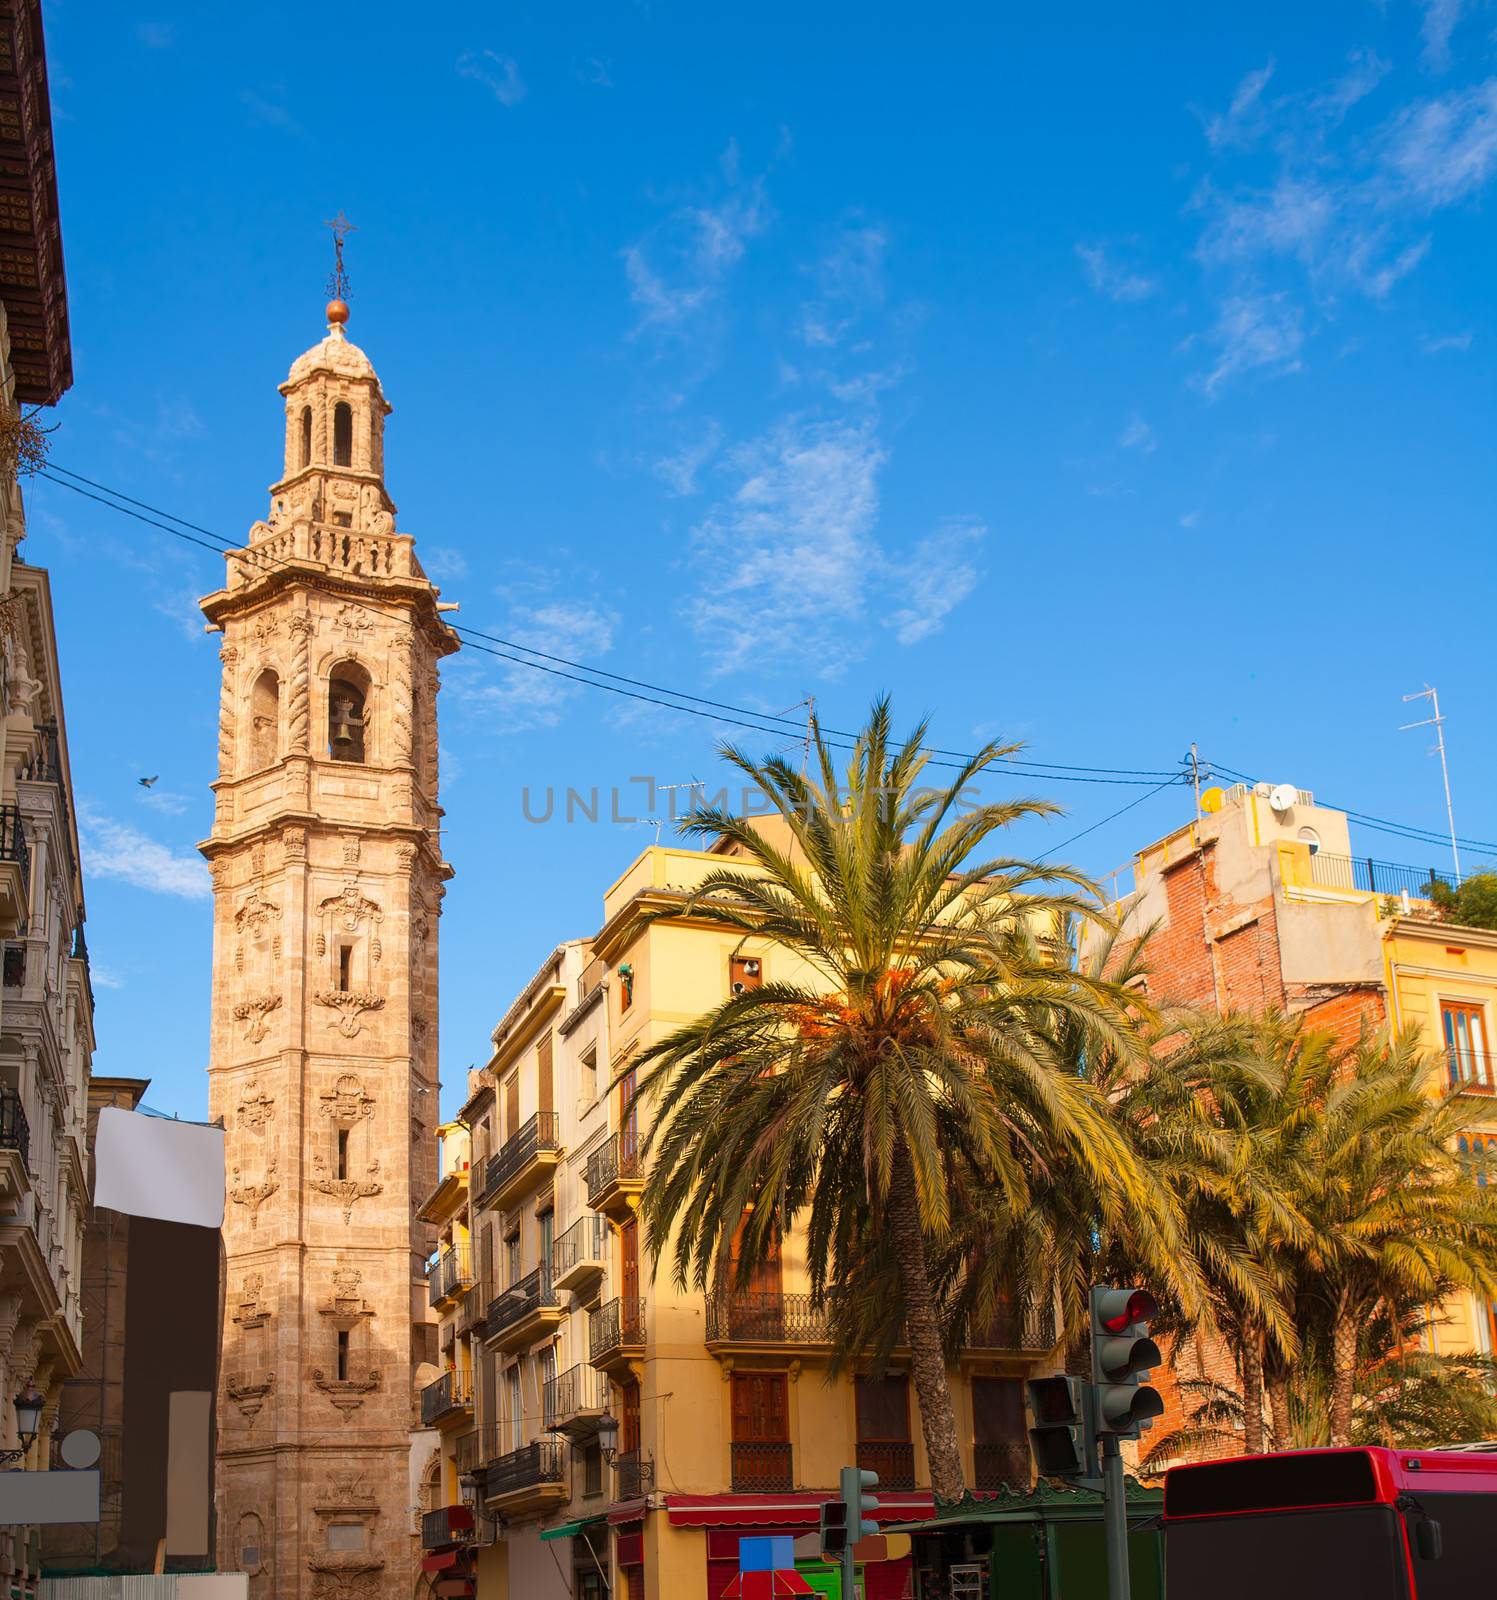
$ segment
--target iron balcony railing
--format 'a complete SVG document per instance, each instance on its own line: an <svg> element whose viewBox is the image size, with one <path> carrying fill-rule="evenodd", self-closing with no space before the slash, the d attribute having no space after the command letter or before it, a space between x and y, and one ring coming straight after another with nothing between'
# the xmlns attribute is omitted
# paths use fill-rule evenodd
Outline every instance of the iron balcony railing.
<svg viewBox="0 0 1497 1600"><path fill-rule="evenodd" d="M600 957L595 957L586 966L577 981L577 1004L581 1005L589 999L601 988L608 971L607 963Z"/></svg>
<svg viewBox="0 0 1497 1600"><path fill-rule="evenodd" d="M645 1302L637 1297L618 1297L589 1313L589 1356L594 1363L614 1352L627 1347L643 1345L645 1338Z"/></svg>
<svg viewBox="0 0 1497 1600"><path fill-rule="evenodd" d="M1448 1077L1451 1088L1460 1092L1488 1095L1493 1094L1497 1079L1497 1060L1491 1053L1455 1046L1447 1046L1446 1051Z"/></svg>
<svg viewBox="0 0 1497 1600"><path fill-rule="evenodd" d="M555 1151L559 1149L559 1115L554 1112L537 1112L488 1160L485 1176L485 1193L491 1193L501 1187L525 1167L540 1151Z"/></svg>
<svg viewBox="0 0 1497 1600"><path fill-rule="evenodd" d="M882 1488L907 1490L915 1488L914 1469L914 1448L911 1442L879 1441L859 1441L856 1450L857 1465L860 1469L874 1471Z"/></svg>
<svg viewBox="0 0 1497 1600"><path fill-rule="evenodd" d="M974 1449L974 1487L980 1490L997 1490L1007 1486L1021 1492L1026 1491L1030 1481L1031 1463L1027 1441L1021 1439L1009 1443L997 1444L975 1444Z"/></svg>
<svg viewBox="0 0 1497 1600"><path fill-rule="evenodd" d="M435 1305L458 1290L471 1284L473 1280L470 1263L470 1246L464 1244L448 1248L432 1265L428 1273L429 1303Z"/></svg>
<svg viewBox="0 0 1497 1600"><path fill-rule="evenodd" d="M460 1504L436 1509L422 1514L422 1549L433 1550L467 1543L472 1539L474 1531L474 1513L472 1507Z"/></svg>
<svg viewBox="0 0 1497 1600"><path fill-rule="evenodd" d="M552 1281L549 1265L543 1265L491 1300L487 1312L486 1336L492 1339L541 1308L554 1308L558 1304Z"/></svg>
<svg viewBox="0 0 1497 1600"><path fill-rule="evenodd" d="M793 1487L792 1456L790 1442L734 1441L731 1446L731 1464L732 1488L735 1493L752 1493L790 1491Z"/></svg>
<svg viewBox="0 0 1497 1600"><path fill-rule="evenodd" d="M828 1342L826 1310L815 1308L810 1295L721 1291L707 1298L706 1337L709 1342L730 1341L798 1344Z"/></svg>
<svg viewBox="0 0 1497 1600"><path fill-rule="evenodd" d="M1432 881L1454 888L1452 874L1441 870L1380 861L1370 857L1364 858L1345 857L1318 851L1310 856L1310 878L1313 885L1327 888L1376 894L1399 895L1406 892L1413 898L1430 900Z"/></svg>
<svg viewBox="0 0 1497 1600"><path fill-rule="evenodd" d="M0 859L17 862L23 883L30 884L30 849L25 834L20 808L14 804L0 805Z"/></svg>
<svg viewBox="0 0 1497 1600"><path fill-rule="evenodd" d="M492 1298L487 1283L478 1280L466 1291L459 1305L456 1320L458 1332L465 1333L481 1328L485 1321L488 1302Z"/></svg>
<svg viewBox="0 0 1497 1600"><path fill-rule="evenodd" d="M473 1475L483 1464L480 1433L475 1429L459 1435L454 1444L454 1461L456 1469L460 1476Z"/></svg>
<svg viewBox="0 0 1497 1600"><path fill-rule="evenodd" d="M601 1215L589 1214L578 1219L553 1241L551 1256L552 1279L562 1279L581 1262L588 1261L604 1262L607 1258L608 1224Z"/></svg>
<svg viewBox="0 0 1497 1600"><path fill-rule="evenodd" d="M964 1344L966 1349L991 1349L1051 1350L1058 1338L1054 1303L1028 1306L1021 1311L1010 1305L1001 1305L985 1328L969 1328Z"/></svg>
<svg viewBox="0 0 1497 1600"><path fill-rule="evenodd" d="M11 1089L0 1090L0 1148L16 1149L29 1171L29 1125L18 1093Z"/></svg>
<svg viewBox="0 0 1497 1600"><path fill-rule="evenodd" d="M421 1390L421 1413L423 1425L429 1426L451 1412L471 1408L473 1401L472 1373L449 1370Z"/></svg>
<svg viewBox="0 0 1497 1600"><path fill-rule="evenodd" d="M617 1478L617 1498L622 1501L637 1499L649 1494L654 1486L654 1465L652 1455L642 1450L620 1453L614 1460L614 1468Z"/></svg>
<svg viewBox="0 0 1497 1600"><path fill-rule="evenodd" d="M590 1203L604 1190L618 1181L636 1179L641 1176L641 1165L637 1130L631 1128L612 1135L592 1153L586 1164L584 1178Z"/></svg>
<svg viewBox="0 0 1497 1600"><path fill-rule="evenodd" d="M609 1386L605 1376L591 1367L578 1364L571 1367L548 1381L543 1388L543 1418L545 1430L552 1431L562 1420L586 1411L607 1409Z"/></svg>
<svg viewBox="0 0 1497 1600"><path fill-rule="evenodd" d="M483 1492L490 1498L545 1484L558 1484L564 1481L566 1446L559 1441L537 1440L518 1449L489 1459Z"/></svg>

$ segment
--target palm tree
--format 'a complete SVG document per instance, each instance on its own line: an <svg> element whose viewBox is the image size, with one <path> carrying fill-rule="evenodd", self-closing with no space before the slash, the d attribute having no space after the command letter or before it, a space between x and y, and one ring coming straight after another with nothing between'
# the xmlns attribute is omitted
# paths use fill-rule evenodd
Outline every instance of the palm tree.
<svg viewBox="0 0 1497 1600"><path fill-rule="evenodd" d="M923 789L925 723L896 746L887 701L877 702L840 775L833 750L815 729L811 777L777 757L759 762L730 746L722 754L774 807L778 830L714 807L691 818L689 832L732 845L743 862L712 870L688 899L684 915L783 950L803 972L737 995L653 1045L640 1058L639 1094L655 1105L643 1208L652 1255L670 1254L677 1284L705 1287L723 1272L727 1241L735 1241L737 1282L744 1283L792 1227L804 1226L811 1293L850 1337L874 1324L903 1326L935 1492L955 1499L964 1481L942 1343L943 1304L934 1265L963 1226L963 1207L979 1193L1017 1225L1028 1215L1036 1172L1073 1170L1103 1223L1148 1235L1161 1262L1183 1255L1176 1215L1118 1131L1102 1092L1066 1067L1054 1037L1062 1018L1120 1054L1135 1050L1134 1001L1121 985L1073 970L1064 919L1100 917L1094 886L1068 869L983 852L996 832L1055 808L1033 799L970 805L974 780L1015 748L989 744L959 767L946 788Z"/></svg>

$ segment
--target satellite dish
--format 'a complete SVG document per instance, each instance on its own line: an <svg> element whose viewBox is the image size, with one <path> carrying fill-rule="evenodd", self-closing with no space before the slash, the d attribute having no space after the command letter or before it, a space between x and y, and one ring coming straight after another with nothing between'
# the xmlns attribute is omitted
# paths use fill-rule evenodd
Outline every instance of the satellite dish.
<svg viewBox="0 0 1497 1600"><path fill-rule="evenodd" d="M62 1439L59 1449L62 1460L71 1469L84 1469L92 1466L99 1460L101 1449L99 1437L89 1429L72 1430Z"/></svg>
<svg viewBox="0 0 1497 1600"><path fill-rule="evenodd" d="M1282 814L1290 810L1297 801L1298 791L1294 786L1287 784L1279 784L1274 787L1268 797L1271 809L1277 814Z"/></svg>
<svg viewBox="0 0 1497 1600"><path fill-rule="evenodd" d="M1214 786L1206 789L1200 794L1200 807L1203 813L1214 814L1222 809L1225 799L1225 793L1222 788Z"/></svg>

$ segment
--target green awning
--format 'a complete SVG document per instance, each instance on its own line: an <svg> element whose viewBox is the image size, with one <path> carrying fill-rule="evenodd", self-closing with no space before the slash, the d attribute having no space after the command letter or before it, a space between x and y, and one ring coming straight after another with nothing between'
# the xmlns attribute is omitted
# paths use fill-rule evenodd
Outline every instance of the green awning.
<svg viewBox="0 0 1497 1600"><path fill-rule="evenodd" d="M606 1522L606 1515L601 1513L593 1516L568 1523L552 1529L541 1531L540 1536L541 1541L550 1541L574 1536L586 1528Z"/></svg>

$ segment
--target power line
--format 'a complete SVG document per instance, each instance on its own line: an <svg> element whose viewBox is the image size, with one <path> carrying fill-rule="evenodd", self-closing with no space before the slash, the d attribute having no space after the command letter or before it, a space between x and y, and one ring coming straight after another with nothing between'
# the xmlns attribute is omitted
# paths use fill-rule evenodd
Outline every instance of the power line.
<svg viewBox="0 0 1497 1600"><path fill-rule="evenodd" d="M448 623L472 648L507 661L589 687L607 690L641 702L775 736L791 730L800 736L800 725L779 714L766 713L580 663L463 624ZM39 476L112 510L220 555L231 551L268 569L292 569L292 563L234 543L209 529L51 462ZM1140 786L1162 776L1159 769L1109 768L1031 761L1006 756L1001 765L1044 780ZM932 765L958 769L972 759L967 752L928 747ZM851 749L856 733L824 726L820 730L834 749ZM368 609L387 616L376 604Z"/></svg>
<svg viewBox="0 0 1497 1600"><path fill-rule="evenodd" d="M1035 858L1040 862L1112 822L1168 787L1180 785L1190 781L1190 774L1183 772L1165 780L1146 793L1138 796L1099 821L1059 842Z"/></svg>

